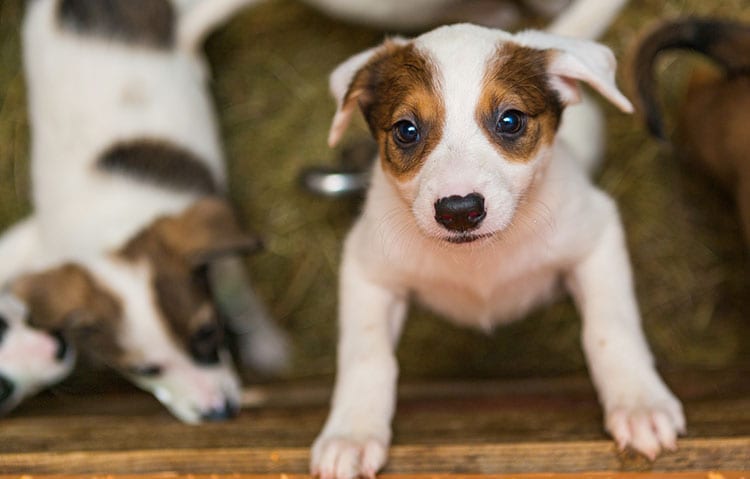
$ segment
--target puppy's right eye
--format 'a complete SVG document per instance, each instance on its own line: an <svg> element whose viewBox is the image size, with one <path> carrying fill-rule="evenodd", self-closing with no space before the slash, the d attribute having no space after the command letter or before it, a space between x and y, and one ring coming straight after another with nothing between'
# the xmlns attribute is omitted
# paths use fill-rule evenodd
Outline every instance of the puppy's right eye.
<svg viewBox="0 0 750 479"><path fill-rule="evenodd" d="M411 146L419 141L421 137L418 127L410 121L406 120L403 120L396 123L393 128L393 132L394 138L399 145L405 147Z"/></svg>

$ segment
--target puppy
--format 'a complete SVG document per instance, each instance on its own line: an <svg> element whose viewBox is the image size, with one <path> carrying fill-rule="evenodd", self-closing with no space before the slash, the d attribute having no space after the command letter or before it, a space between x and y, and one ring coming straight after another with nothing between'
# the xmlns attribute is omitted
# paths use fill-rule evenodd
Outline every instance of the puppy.
<svg viewBox="0 0 750 479"><path fill-rule="evenodd" d="M750 138L743 129L750 119L750 26L734 22L709 19L688 18L663 23L647 35L638 46L634 68L639 100L650 132L658 138L666 139L656 92L656 81L654 77L654 64L661 52L677 49L685 49L700 53L716 63L723 72L717 73L704 69L697 70L691 78L686 97L678 112L675 139L675 148L679 156L702 166L728 190L733 193L739 206L746 241L750 246L750 163L746 160L750 152ZM705 128L696 118L711 118L712 128Z"/></svg>
<svg viewBox="0 0 750 479"><path fill-rule="evenodd" d="M394 353L411 297L460 324L487 330L522 317L533 308L553 298L563 286L571 293L583 317L582 342L590 372L605 412L605 426L621 447L630 446L653 459L662 448L672 449L685 424L681 406L658 375L641 327L623 230L614 201L592 184L587 174L602 153L602 117L593 103L580 93L578 81L586 83L619 108L628 113L633 107L614 85L615 61L610 49L593 42L533 30L514 34L464 24L442 27L411 40L395 39L350 58L333 72L330 83L338 105L328 141L337 144L356 108L360 108L379 147L379 160L374 167L364 210L345 241L340 277L338 368L330 415L312 448L312 472L326 478L372 477L386 462L396 395L397 365Z"/></svg>
<svg viewBox="0 0 750 479"><path fill-rule="evenodd" d="M13 295L27 306L30 322L48 330L67 330L74 343L152 393L185 423L224 419L237 413L241 386L222 341L220 324L211 297L209 278L238 260L236 255L257 248L257 240L241 231L227 201L222 196L225 189L225 171L214 112L207 86L208 72L199 48L207 33L249 1L241 0L30 0L23 24L24 59L30 109L33 198L34 214L11 228L0 240L0 282L8 282ZM229 281L248 286L236 267ZM267 318L253 318L266 325ZM240 294L253 295L247 288Z"/></svg>
<svg viewBox="0 0 750 479"><path fill-rule="evenodd" d="M427 28L448 22L471 22L498 28L510 28L518 22L521 13L515 3L505 0L412 0L405 2L398 0L381 0L374 2L367 0L303 0L307 3L335 17L380 28L414 31ZM544 16L557 18L549 30L562 33L587 31L592 24L605 25L611 21L611 17L628 0L618 0L603 2L596 0L523 0L524 7ZM591 23L585 19L597 19ZM601 32L591 35L598 36Z"/></svg>
<svg viewBox="0 0 750 479"><path fill-rule="evenodd" d="M0 414L4 414L14 408L25 398L64 379L72 370L75 360L75 353L61 335L32 328L26 323L26 313L25 306L8 293L0 293Z"/></svg>

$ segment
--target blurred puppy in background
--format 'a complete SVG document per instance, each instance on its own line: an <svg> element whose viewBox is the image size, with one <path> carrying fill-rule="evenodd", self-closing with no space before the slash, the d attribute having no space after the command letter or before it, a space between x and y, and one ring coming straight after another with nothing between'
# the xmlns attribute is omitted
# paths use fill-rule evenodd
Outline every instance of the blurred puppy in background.
<svg viewBox="0 0 750 479"><path fill-rule="evenodd" d="M90 355L117 370L154 395L183 421L222 420L235 414L240 404L240 383L222 339L222 326L212 296L234 296L229 325L240 331L253 330L250 346L257 340L265 346L257 363L269 370L282 366L286 356L285 340L258 305L238 255L258 248L258 241L241 230L225 194L225 169L212 101L207 89L208 71L200 48L207 34L250 0L33 0L28 2L23 29L24 62L28 86L34 214L9 229L0 240L0 282L7 283L14 297L26 306L29 324L51 331L65 331L79 351ZM238 309L253 305L252 315Z"/></svg>
<svg viewBox="0 0 750 479"><path fill-rule="evenodd" d="M750 26L730 21L713 19L687 18L663 23L648 34L638 46L634 64L634 72L639 102L650 132L659 139L667 140L657 97L657 81L655 77L655 63L662 52L673 50L686 50L698 53L712 61L718 69L700 68L692 74L686 96L676 115L677 121L673 144L678 156L702 167L736 197L746 241L750 246L750 137L746 130L750 120Z"/></svg>
<svg viewBox="0 0 750 479"><path fill-rule="evenodd" d="M609 6L599 0L414 0L407 1L395 0L304 0L304 2L316 7L334 17L371 26L377 28L411 31L422 30L446 23L469 22L491 27L507 29L515 27L520 20L522 8L554 20L548 31L564 34L594 24L608 24L612 18L607 18ZM603 15L602 21L579 23L586 17L598 20ZM623 6L628 0L617 0Z"/></svg>

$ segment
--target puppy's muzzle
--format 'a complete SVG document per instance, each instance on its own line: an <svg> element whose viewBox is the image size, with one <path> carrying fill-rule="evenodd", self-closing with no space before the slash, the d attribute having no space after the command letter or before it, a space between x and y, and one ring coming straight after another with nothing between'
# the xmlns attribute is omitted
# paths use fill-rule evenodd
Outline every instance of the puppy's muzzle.
<svg viewBox="0 0 750 479"><path fill-rule="evenodd" d="M437 222L450 231L459 232L465 232L478 228L486 216L486 211L484 205L484 197L477 193L472 193L465 196L455 195L439 199L435 204L435 218Z"/></svg>

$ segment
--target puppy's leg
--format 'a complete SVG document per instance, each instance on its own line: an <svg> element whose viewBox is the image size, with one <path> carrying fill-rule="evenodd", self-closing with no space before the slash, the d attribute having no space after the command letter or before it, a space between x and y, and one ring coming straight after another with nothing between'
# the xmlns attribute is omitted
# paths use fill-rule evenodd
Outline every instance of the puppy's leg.
<svg viewBox="0 0 750 479"><path fill-rule="evenodd" d="M0 238L0 286L19 274L32 265L39 258L35 258L41 251L41 240L36 219L33 215L8 229Z"/></svg>
<svg viewBox="0 0 750 479"><path fill-rule="evenodd" d="M230 256L215 260L209 267L209 279L214 298L227 320L227 328L237 335L240 359L243 365L250 367L265 375L277 375L289 366L289 347L287 338L270 317L264 305L252 288L245 265L241 258L236 256Z"/></svg>
<svg viewBox="0 0 750 479"><path fill-rule="evenodd" d="M312 446L311 468L313 473L325 479L347 479L359 476L372 477L385 464L391 436L390 424L394 413L396 395L397 365L394 350L406 312L406 300L384 288L369 281L363 270L350 255L345 254L340 277L340 302L338 360L337 378L333 395L332 408L323 430Z"/></svg>
<svg viewBox="0 0 750 479"><path fill-rule="evenodd" d="M669 390L656 371L641 326L631 278L631 271L622 228L616 208L609 198L600 193L594 199L603 219L604 228L588 253L573 269L569 278L569 285L583 316L583 346L592 378L605 411L605 426L615 439L620 448L631 447L652 459L663 449L674 449L677 434L685 431L685 421L680 403Z"/></svg>

